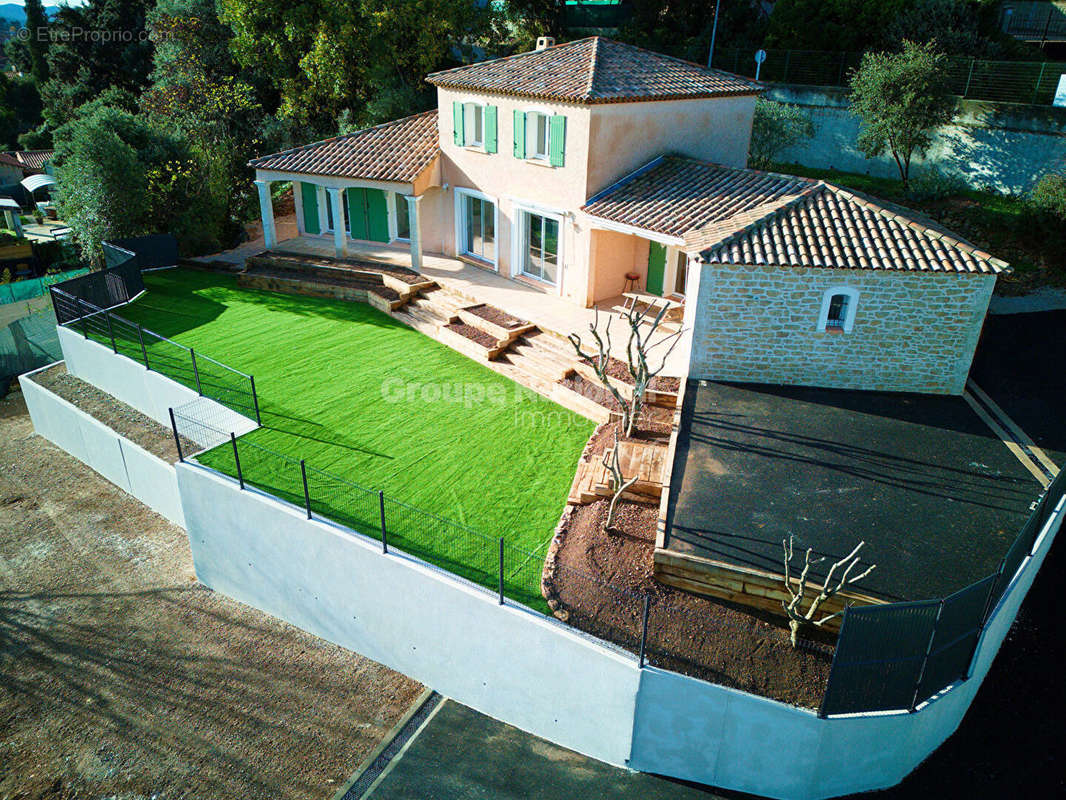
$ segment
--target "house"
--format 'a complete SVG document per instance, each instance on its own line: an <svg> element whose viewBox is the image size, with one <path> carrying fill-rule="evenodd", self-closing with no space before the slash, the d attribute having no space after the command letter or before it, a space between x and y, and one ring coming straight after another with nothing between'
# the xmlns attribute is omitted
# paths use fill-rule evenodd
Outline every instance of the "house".
<svg viewBox="0 0 1066 800"><path fill-rule="evenodd" d="M826 183L745 169L759 83L598 36L558 45L544 38L533 51L431 74L426 79L438 89L435 110L254 160L267 248L277 246L269 189L273 181L293 182L300 236L329 240L338 258L370 242L405 245L417 270L425 252L462 260L580 307L613 306L626 291L664 297L680 305L692 340L686 369L690 377L892 390L961 393L996 277L1007 265L916 215Z"/></svg>

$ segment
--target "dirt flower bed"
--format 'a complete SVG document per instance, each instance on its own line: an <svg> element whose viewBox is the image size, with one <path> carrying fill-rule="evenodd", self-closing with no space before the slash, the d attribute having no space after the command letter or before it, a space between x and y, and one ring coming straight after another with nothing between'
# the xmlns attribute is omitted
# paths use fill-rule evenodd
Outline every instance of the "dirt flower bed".
<svg viewBox="0 0 1066 800"><path fill-rule="evenodd" d="M379 286L373 288L371 291L376 295L389 301L395 301L400 299L400 294L395 290L386 286Z"/></svg>
<svg viewBox="0 0 1066 800"><path fill-rule="evenodd" d="M491 335L486 332L462 322L452 322L445 326L450 330L462 336L487 349L491 349L497 346L497 342Z"/></svg>
<svg viewBox="0 0 1066 800"><path fill-rule="evenodd" d="M671 432L674 410L658 406L644 405L635 427L635 438L653 437L657 438L668 437ZM587 379L579 373L571 372L557 383L614 412L620 412L620 408L616 399L602 386ZM619 428L619 439L625 439L624 432Z"/></svg>
<svg viewBox="0 0 1066 800"><path fill-rule="evenodd" d="M618 358L609 357L607 371L608 375L629 385L633 385L634 381L630 373L628 365ZM676 377L669 377L660 375L653 378L649 384L649 389L653 391L678 393L680 387L680 379ZM588 359L583 359L583 363L593 366L592 362Z"/></svg>
<svg viewBox="0 0 1066 800"><path fill-rule="evenodd" d="M68 373L65 364L61 363L33 376L32 381L66 400L116 432L139 445L149 452L169 462L178 461L172 430L156 422L139 411L123 403L92 385ZM183 438L182 447L185 452L194 452L200 449L196 444Z"/></svg>
<svg viewBox="0 0 1066 800"><path fill-rule="evenodd" d="M481 304L468 307L465 310L472 314L506 329L512 329L527 325L526 321L509 314L503 310L487 304Z"/></svg>
<svg viewBox="0 0 1066 800"><path fill-rule="evenodd" d="M603 531L608 501L602 500L589 505L570 507L562 520L545 571L545 591L557 615L588 632L633 650L639 647L644 596L651 596L647 653L651 664L795 705L816 708L821 701L832 658L831 639L801 643L800 649L792 649L784 621L661 585L654 578L651 564L658 507L621 501L614 532ZM591 457L597 437L606 438L608 425L594 435L586 454Z"/></svg>

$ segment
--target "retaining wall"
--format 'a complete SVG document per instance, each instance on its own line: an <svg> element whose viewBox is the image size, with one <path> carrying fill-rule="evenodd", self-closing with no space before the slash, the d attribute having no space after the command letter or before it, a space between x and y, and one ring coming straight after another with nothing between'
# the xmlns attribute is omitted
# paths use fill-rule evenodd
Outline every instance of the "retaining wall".
<svg viewBox="0 0 1066 800"><path fill-rule="evenodd" d="M69 373L93 385L168 427L172 426L168 411L194 401L213 402L202 398L193 390L156 372L146 369L143 364L115 353L110 349L68 328L58 326L60 344ZM257 428L255 422L217 403L213 403L212 417L221 430L235 432L238 436Z"/></svg>
<svg viewBox="0 0 1066 800"><path fill-rule="evenodd" d="M539 736L611 764L624 765L628 757L639 675L635 657L605 646L536 613L510 604L501 606L493 594L401 554L383 555L380 544L320 520L308 520L303 511L255 490L239 490L236 482L194 463L177 464L178 479L197 576L205 585L404 673L477 710Z"/></svg>
<svg viewBox="0 0 1066 800"><path fill-rule="evenodd" d="M1018 104L959 100L953 123L936 130L930 150L912 166L912 177L930 165L961 178L973 188L991 187L1000 192L1027 192L1043 174L1050 170L1066 168L1066 109ZM855 146L861 120L851 112L846 88L773 84L766 95L771 99L800 105L810 114L816 130L814 137L778 154L778 161L816 168L829 168L884 177L899 177L895 163L888 153L869 160Z"/></svg>
<svg viewBox="0 0 1066 800"><path fill-rule="evenodd" d="M185 521L174 467L84 412L64 399L42 387L32 379L37 370L19 377L21 388L35 431L84 463L108 480L177 525L184 527Z"/></svg>

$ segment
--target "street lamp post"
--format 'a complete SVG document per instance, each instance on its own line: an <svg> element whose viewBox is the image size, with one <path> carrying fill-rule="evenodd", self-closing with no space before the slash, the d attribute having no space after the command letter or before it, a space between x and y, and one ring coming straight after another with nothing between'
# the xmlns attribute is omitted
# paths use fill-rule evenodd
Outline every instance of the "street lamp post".
<svg viewBox="0 0 1066 800"><path fill-rule="evenodd" d="M717 29L718 25L720 0L716 0L714 20L712 30L712 34L710 46L710 50L707 65L709 69L712 65L715 43Z"/></svg>

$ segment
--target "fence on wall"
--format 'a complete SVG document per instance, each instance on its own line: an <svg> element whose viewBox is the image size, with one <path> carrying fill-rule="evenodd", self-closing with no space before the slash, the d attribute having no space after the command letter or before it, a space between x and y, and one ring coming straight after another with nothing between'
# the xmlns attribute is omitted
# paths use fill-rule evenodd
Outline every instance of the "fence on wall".
<svg viewBox="0 0 1066 800"><path fill-rule="evenodd" d="M991 61L969 58L950 57L948 61L946 78L950 92L965 99L1050 105L1053 101L1060 77L1066 72L1066 62L1050 62ZM852 73L861 63L863 52L792 50L766 50L767 56L759 71L760 81L819 86L847 86ZM756 72L755 49L715 49L714 66L738 74L754 78Z"/></svg>
<svg viewBox="0 0 1066 800"><path fill-rule="evenodd" d="M88 273L88 269L83 268L0 285L0 305L29 300L44 295L52 285L64 282L78 276Z"/></svg>
<svg viewBox="0 0 1066 800"><path fill-rule="evenodd" d="M944 598L846 609L821 710L821 716L876 711L915 710L917 706L956 681L967 678L980 636L991 614L1023 564L1034 551L1037 538L1066 492L1066 470L1056 477L1002 559L996 572Z"/></svg>

